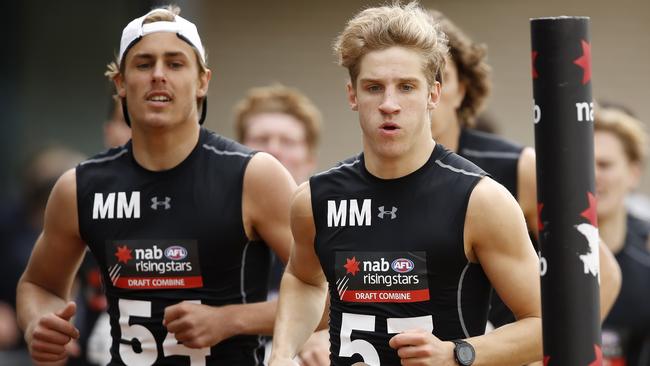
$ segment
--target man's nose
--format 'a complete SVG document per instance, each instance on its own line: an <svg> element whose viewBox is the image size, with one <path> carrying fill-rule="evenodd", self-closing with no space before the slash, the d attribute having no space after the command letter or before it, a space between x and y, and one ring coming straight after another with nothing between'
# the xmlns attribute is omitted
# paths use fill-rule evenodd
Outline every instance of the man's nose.
<svg viewBox="0 0 650 366"><path fill-rule="evenodd" d="M155 82L160 82L165 83L166 81L166 76L164 68L164 63L162 62L156 62L153 67L152 74L152 81Z"/></svg>
<svg viewBox="0 0 650 366"><path fill-rule="evenodd" d="M383 96L382 102L379 106L380 111L385 114L393 114L398 112L402 109L395 95L394 91L388 89Z"/></svg>

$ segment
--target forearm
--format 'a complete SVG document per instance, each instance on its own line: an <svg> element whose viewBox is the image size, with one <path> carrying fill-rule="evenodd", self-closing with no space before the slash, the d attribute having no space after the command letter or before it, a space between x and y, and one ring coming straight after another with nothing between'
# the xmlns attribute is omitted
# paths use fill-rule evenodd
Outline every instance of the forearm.
<svg viewBox="0 0 650 366"><path fill-rule="evenodd" d="M300 280L289 271L284 274L281 284L280 301L276 321L272 359L293 358L316 328L321 320L325 306L327 289L326 284L319 286L311 285Z"/></svg>
<svg viewBox="0 0 650 366"><path fill-rule="evenodd" d="M265 335L269 336L273 334L275 319L277 308L277 299L269 301L245 304L229 305L224 306L222 310L226 310L227 318L232 324L233 334L230 336L241 335Z"/></svg>
<svg viewBox="0 0 650 366"><path fill-rule="evenodd" d="M65 306L67 300L53 293L38 285L21 278L18 284L17 289L16 306L18 325L25 333L32 320L40 318L42 315L55 312Z"/></svg>
<svg viewBox="0 0 650 366"><path fill-rule="evenodd" d="M482 336L467 339L474 346L476 353L476 358L474 366L487 366L520 365L525 364L542 359L542 335L541 318L537 317L528 317L498 328L492 332Z"/></svg>
<svg viewBox="0 0 650 366"><path fill-rule="evenodd" d="M327 293L326 301L325 302L325 306L323 310L321 318L317 326L316 331L328 330L329 328L329 312L330 302L329 293Z"/></svg>
<svg viewBox="0 0 650 366"><path fill-rule="evenodd" d="M4 301L0 301L0 349L7 349L13 347L18 341L20 337L20 333L16 321L16 315L13 307Z"/></svg>

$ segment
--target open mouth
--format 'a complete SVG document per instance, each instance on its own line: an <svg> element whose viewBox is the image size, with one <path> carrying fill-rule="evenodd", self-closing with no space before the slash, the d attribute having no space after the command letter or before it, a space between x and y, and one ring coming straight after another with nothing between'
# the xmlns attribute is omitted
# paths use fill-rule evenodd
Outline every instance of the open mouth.
<svg viewBox="0 0 650 366"><path fill-rule="evenodd" d="M385 123L381 125L380 128L385 131L394 131L400 129L400 128L397 124L393 123Z"/></svg>
<svg viewBox="0 0 650 366"><path fill-rule="evenodd" d="M150 91L145 97L146 101L156 103L156 104L163 103L167 103L171 102L173 98L172 97L170 93L164 90L156 90L154 91Z"/></svg>

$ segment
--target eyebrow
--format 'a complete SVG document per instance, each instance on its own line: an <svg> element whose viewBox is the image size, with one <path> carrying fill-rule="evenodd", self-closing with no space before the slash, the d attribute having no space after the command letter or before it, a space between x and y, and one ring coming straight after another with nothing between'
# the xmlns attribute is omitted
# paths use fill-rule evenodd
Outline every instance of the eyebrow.
<svg viewBox="0 0 650 366"><path fill-rule="evenodd" d="M163 57L166 58L183 57L187 57L184 52L178 51L168 51L163 54ZM134 55L134 59L152 59L156 57L152 54L148 53L138 53Z"/></svg>
<svg viewBox="0 0 650 366"><path fill-rule="evenodd" d="M420 83L420 80L417 78L402 78L398 79L400 83L409 83L416 84Z"/></svg>
<svg viewBox="0 0 650 366"><path fill-rule="evenodd" d="M416 84L421 82L415 77L407 77L405 78L399 78L396 80L400 83L411 83ZM383 79L373 78L363 78L359 80L359 83L365 83L363 84L372 83L381 83L385 81Z"/></svg>

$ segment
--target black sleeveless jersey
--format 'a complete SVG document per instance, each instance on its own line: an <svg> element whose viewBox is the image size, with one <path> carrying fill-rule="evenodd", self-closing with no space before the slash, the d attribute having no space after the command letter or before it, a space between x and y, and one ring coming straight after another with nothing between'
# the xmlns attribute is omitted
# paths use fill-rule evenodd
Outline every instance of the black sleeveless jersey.
<svg viewBox="0 0 650 366"><path fill-rule="evenodd" d="M514 143L496 135L470 129L462 128L459 140L458 153L483 169L492 176L492 178L507 188L514 197L518 197L517 183L518 181L518 162L524 147ZM489 319L492 324L497 327L514 322L516 319L510 310L496 294L492 298ZM535 244L534 235L531 235L531 238Z"/></svg>
<svg viewBox="0 0 650 366"><path fill-rule="evenodd" d="M239 336L228 339L213 347L195 350L178 343L162 324L165 308L184 300L215 306L265 301L270 254L264 242L247 240L242 220L242 191L244 172L254 152L232 141L201 128L198 144L185 160L170 170L155 172L144 169L134 159L131 142L82 162L76 169L78 210L80 234L94 255L101 270L108 302L112 340L110 365L261 365L263 353L257 336Z"/></svg>
<svg viewBox="0 0 650 366"><path fill-rule="evenodd" d="M622 283L620 294L603 324L603 352L605 357L615 357L617 353L625 358L628 366L638 366L650 364L650 305L650 291L648 290L650 281L650 256L646 244L650 235L650 223L643 221L628 214L627 221L627 231L624 246L615 256L621 269Z"/></svg>
<svg viewBox="0 0 650 366"><path fill-rule="evenodd" d="M463 157L469 160L491 175L493 179L501 184L508 189L514 197L517 197L517 184L518 162L520 156L523 150L523 146L514 143L496 135L474 130L463 128L460 135L458 149L458 154Z"/></svg>
<svg viewBox="0 0 650 366"><path fill-rule="evenodd" d="M396 352L387 343L398 332L412 328L422 328L445 340L464 338L482 334L485 328L491 286L480 265L469 263L464 253L463 232L467 206L471 192L485 173L473 164L437 144L426 164L408 176L386 180L375 177L366 170L362 154L310 179L312 206L316 232L315 249L329 284L330 298L330 357L333 365L350 365L356 362L364 362L370 365L396 365L400 363Z"/></svg>

